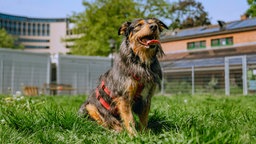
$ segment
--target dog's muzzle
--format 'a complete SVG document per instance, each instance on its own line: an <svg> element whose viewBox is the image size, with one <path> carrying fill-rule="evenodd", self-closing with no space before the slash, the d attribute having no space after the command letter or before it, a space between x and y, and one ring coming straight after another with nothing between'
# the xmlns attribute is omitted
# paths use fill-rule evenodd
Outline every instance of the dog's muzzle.
<svg viewBox="0 0 256 144"><path fill-rule="evenodd" d="M145 46L147 48L153 48L157 46L158 45L160 45L160 41L156 39L149 37L144 37L138 40L140 44Z"/></svg>

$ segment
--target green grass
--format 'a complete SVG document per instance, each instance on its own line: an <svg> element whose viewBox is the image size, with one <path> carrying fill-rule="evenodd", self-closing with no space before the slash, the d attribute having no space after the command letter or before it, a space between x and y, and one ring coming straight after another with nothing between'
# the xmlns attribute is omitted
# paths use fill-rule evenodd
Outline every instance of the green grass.
<svg viewBox="0 0 256 144"><path fill-rule="evenodd" d="M54 96L26 97L22 99L15 99L4 96L0 96L0 143L34 143L32 144L41 143L79 143L123 143L127 144L138 143L164 143L168 144L173 143L201 143L244 143L256 143L256 96L238 96L234 97L218 96L174 96L170 97L156 96L153 98L149 122L148 130L138 134L136 137L130 137L126 132L118 133L103 128L99 126L94 122L88 120L77 116L77 111L79 107L86 98L85 96Z"/></svg>

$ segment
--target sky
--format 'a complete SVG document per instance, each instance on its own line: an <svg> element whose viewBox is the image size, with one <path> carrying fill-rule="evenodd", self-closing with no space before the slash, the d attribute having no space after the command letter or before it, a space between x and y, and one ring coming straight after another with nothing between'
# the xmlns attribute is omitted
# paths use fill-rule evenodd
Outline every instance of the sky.
<svg viewBox="0 0 256 144"><path fill-rule="evenodd" d="M0 0L0 12L3 13L22 16L40 18L63 18L71 15L75 12L76 13L83 12L84 10L82 3L83 0ZM249 7L246 0L196 0L202 3L205 9L208 13L212 24L216 24L218 20L222 20L227 22L237 20L239 20L241 15L246 11ZM168 0L172 2L176 0Z"/></svg>

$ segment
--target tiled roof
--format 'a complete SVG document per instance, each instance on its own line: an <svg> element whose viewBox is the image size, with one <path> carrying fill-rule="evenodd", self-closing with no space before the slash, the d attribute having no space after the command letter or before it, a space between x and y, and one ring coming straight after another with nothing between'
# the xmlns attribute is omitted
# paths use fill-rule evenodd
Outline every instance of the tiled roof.
<svg viewBox="0 0 256 144"><path fill-rule="evenodd" d="M198 36L208 34L212 34L222 32L233 32L231 31L247 28L256 28L256 18L252 18L250 19L242 20L230 22L225 23L225 25L222 29L218 24L216 25L204 26L192 28L186 29L177 30L171 31L173 30L167 31L161 35L161 38L162 42L170 41L172 40L194 36Z"/></svg>

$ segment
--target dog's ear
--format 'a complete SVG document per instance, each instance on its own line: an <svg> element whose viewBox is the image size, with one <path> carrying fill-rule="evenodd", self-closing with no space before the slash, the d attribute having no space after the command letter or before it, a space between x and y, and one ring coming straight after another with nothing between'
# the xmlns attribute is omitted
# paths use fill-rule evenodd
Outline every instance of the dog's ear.
<svg viewBox="0 0 256 144"><path fill-rule="evenodd" d="M155 18L153 18L156 22L158 25L160 29L160 33L161 32L165 29L168 29L168 27L161 21Z"/></svg>
<svg viewBox="0 0 256 144"><path fill-rule="evenodd" d="M132 22L126 22L124 23L123 23L119 29L118 34L119 35L126 35L127 30L131 23Z"/></svg>

